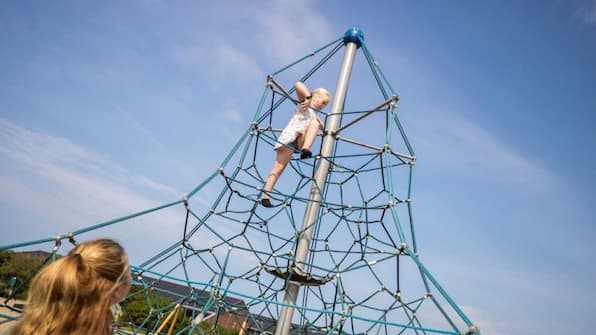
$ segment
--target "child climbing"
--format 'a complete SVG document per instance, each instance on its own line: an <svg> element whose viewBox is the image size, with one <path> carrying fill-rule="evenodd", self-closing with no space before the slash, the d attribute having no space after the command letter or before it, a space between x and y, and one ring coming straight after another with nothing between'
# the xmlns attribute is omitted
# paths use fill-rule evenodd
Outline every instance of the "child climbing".
<svg viewBox="0 0 596 335"><path fill-rule="evenodd" d="M300 159L306 159L312 157L312 153L310 149L317 135L318 129L322 129L322 123L315 113L319 110L322 110L329 102L330 96L327 90L323 88L317 88L311 92L303 82L297 82L294 86L299 102L292 117L280 135L274 148L276 152L276 158L272 169L266 181L262 198L260 203L265 207L273 207L270 198L270 190L271 191L290 160L294 151L292 147L293 145L300 150Z"/></svg>

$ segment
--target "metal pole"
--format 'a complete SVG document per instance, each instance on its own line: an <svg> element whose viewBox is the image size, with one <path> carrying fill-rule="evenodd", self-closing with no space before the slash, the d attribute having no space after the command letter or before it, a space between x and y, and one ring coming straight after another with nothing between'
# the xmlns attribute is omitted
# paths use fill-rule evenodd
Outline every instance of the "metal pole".
<svg viewBox="0 0 596 335"><path fill-rule="evenodd" d="M322 145L321 156L328 157L332 155L336 140L334 134L340 124L353 63L358 48L361 44L362 34L359 29L354 28L347 31L344 37L345 47L345 52L337 83L329 118L328 118ZM327 178L330 162L326 159L320 159L314 178L314 183L311 188L308 203L303 220L303 223L297 246L294 271L302 274L304 269L304 263L308 255L311 241L314 230L314 225L320 206L321 195L320 193ZM283 302L276 328L275 335L288 335L291 326L294 308L289 306L295 306L300 287L299 283L288 281Z"/></svg>

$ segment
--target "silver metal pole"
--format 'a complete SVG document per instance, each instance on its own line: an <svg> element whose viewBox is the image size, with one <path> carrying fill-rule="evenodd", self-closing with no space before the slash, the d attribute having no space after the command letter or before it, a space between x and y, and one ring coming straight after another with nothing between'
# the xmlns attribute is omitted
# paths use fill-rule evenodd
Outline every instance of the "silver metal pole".
<svg viewBox="0 0 596 335"><path fill-rule="evenodd" d="M345 52L337 83L329 118L328 118L322 145L321 156L328 157L332 155L335 143L334 131L339 127L343 110L349 81L353 63L359 45L354 41L347 41L345 47ZM330 163L327 159L320 159L314 178L314 183L311 188L309 196L309 202L305 211L301 233L298 239L298 243L296 253L296 267L294 270L299 273L303 273L305 261L308 255L312 237L314 230L314 225L320 206L321 195L320 193L326 180ZM276 328L275 335L288 335L291 326L294 308L288 306L295 306L300 287L299 283L288 281L282 307Z"/></svg>

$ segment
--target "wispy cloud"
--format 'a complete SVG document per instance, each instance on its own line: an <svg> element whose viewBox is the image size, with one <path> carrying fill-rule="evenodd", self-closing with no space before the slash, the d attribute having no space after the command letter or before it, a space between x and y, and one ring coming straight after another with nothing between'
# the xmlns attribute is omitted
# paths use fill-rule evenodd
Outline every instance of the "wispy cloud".
<svg viewBox="0 0 596 335"><path fill-rule="evenodd" d="M12 207L34 214L58 225L53 228L59 233L74 227L89 226L107 219L112 219L160 205L156 198L174 199L173 194L182 194L170 187L141 176L131 174L124 168L95 152L63 138L21 127L4 118L0 118L0 158L7 163L2 167L4 177L0 180L0 201ZM168 215L159 220L160 224L171 221L175 217ZM39 184L31 187L31 180L39 180ZM140 187L146 192L141 194ZM8 171L20 171L16 174Z"/></svg>
<svg viewBox="0 0 596 335"><path fill-rule="evenodd" d="M583 22L587 24L596 24L596 0L589 0L584 3L578 8L578 14L582 21Z"/></svg>
<svg viewBox="0 0 596 335"><path fill-rule="evenodd" d="M539 160L523 155L520 150L511 147L490 131L459 114L454 113L446 109L425 106L415 109L424 111L420 118L413 118L411 124L414 134L422 134L414 137L415 148L418 152L423 151L425 156L441 162L441 168L452 170L465 169L468 177L484 177L489 176L490 180L497 181L505 184L519 186L523 185L544 188L554 188L558 178Z"/></svg>
<svg viewBox="0 0 596 335"><path fill-rule="evenodd" d="M236 105L234 101L229 100L225 102L223 111L219 117L225 121L230 122L237 126L242 124L245 120L240 108Z"/></svg>
<svg viewBox="0 0 596 335"><path fill-rule="evenodd" d="M496 320L485 312L476 307L461 305L460 308L471 321L473 326L478 327L482 335L509 335L514 334L509 331L510 327L504 320ZM421 317L428 327L433 328L440 329L446 325L445 317L443 315L439 310L434 307L430 301L428 301L423 313L419 313ZM445 312L461 331L467 331L468 328L454 310L446 304L443 307Z"/></svg>
<svg viewBox="0 0 596 335"><path fill-rule="evenodd" d="M234 78L239 81L245 83L253 83L263 76L263 72L253 58L241 50L228 43L223 39L214 38L209 40L192 42L174 47L171 53L172 58L178 65L193 67L206 73L211 81L211 86L218 89L224 82L228 82L230 78Z"/></svg>
<svg viewBox="0 0 596 335"><path fill-rule="evenodd" d="M256 57L265 56L280 64L285 64L298 58L327 42L333 39L336 35L329 22L324 15L319 14L316 1L306 0L299 3L285 0L273 0L257 4L251 3L237 3L232 6L223 5L216 11L224 12L228 20L236 19L244 22L251 27L251 33L246 36L253 44L255 50L246 50L241 46L237 45L238 41L223 37L220 31L210 31L208 35L201 31L201 39L191 40L173 47L170 53L173 61L179 65L193 67L208 75L212 87L219 88L223 82L232 78L243 83L253 84L264 79L265 72L259 66Z"/></svg>
<svg viewBox="0 0 596 335"><path fill-rule="evenodd" d="M107 115L116 124L125 126L132 133L143 138L143 140L149 142L153 146L157 147L161 150L165 150L166 148L164 144L146 127L131 113L119 106L115 106L113 113ZM181 94L189 94L184 92Z"/></svg>
<svg viewBox="0 0 596 335"><path fill-rule="evenodd" d="M259 42L263 50L274 57L283 64L296 59L304 55L314 47L318 47L334 38L333 30L324 15L319 14L316 1L307 0L298 2L286 0L280 0L270 2L255 10L257 23L262 29L259 35Z"/></svg>
<svg viewBox="0 0 596 335"><path fill-rule="evenodd" d="M186 173L189 170L187 164L174 155L170 154L170 148L164 144L153 130L146 126L132 113L119 106L115 106L111 113L106 116L114 125L114 127L124 128L128 136L152 149L145 152L152 155L153 159L167 159L169 166L176 171L182 171ZM176 197L180 196L177 190L165 185L152 182L145 177L137 178L140 185L146 184L150 187L161 190L166 194ZM183 92L183 95L190 94Z"/></svg>
<svg viewBox="0 0 596 335"><path fill-rule="evenodd" d="M462 306L461 308L466 312L468 317L474 322L474 326L478 327L481 333L485 335L510 335L511 333L507 331L508 327L507 323L504 321L497 321L491 318L486 312L482 311L477 308L470 306Z"/></svg>
<svg viewBox="0 0 596 335"><path fill-rule="evenodd" d="M455 292L449 292L457 300L468 301L459 305L468 318L486 335L535 334L555 333L576 334L582 333L576 328L570 328L561 321L565 319L580 323L587 318L588 313L594 308L593 299L583 294L588 288L581 284L581 279L566 271L542 271L530 266L523 267L516 264L516 260L494 258L488 263L467 263L445 254L437 264L435 275L440 274L466 273L468 282L477 284L471 287L458 287L457 283L459 280L449 276L439 276L450 281L442 283L449 287L456 287ZM497 289L500 293L499 299L494 300L486 299ZM575 306L576 310L562 311L557 306ZM452 308L446 308L447 313L454 319L458 319ZM538 310L533 309L538 303L542 307ZM434 315L432 322L437 319L439 315ZM556 294L552 294L555 287Z"/></svg>

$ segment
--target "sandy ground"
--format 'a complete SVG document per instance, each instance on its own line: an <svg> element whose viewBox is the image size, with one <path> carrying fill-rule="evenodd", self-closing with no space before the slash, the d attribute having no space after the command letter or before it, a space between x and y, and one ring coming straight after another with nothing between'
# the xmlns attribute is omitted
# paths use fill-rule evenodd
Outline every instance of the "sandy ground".
<svg viewBox="0 0 596 335"><path fill-rule="evenodd" d="M8 321L4 318L0 316L0 334L4 335L4 332L14 325L15 321ZM17 316L20 314L5 307L1 306L0 307L0 314L3 315L13 316ZM11 301L8 305L12 305L15 303L24 303L24 301L20 301L16 300L18 301Z"/></svg>

